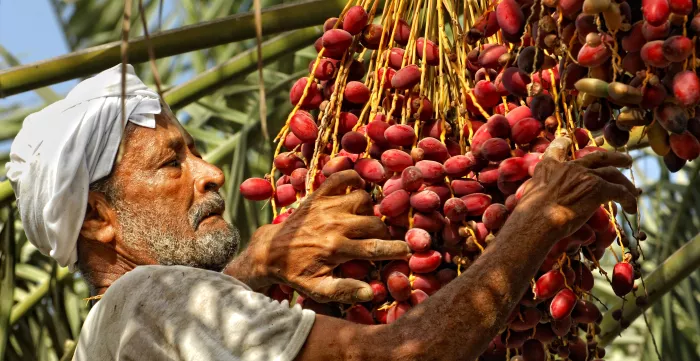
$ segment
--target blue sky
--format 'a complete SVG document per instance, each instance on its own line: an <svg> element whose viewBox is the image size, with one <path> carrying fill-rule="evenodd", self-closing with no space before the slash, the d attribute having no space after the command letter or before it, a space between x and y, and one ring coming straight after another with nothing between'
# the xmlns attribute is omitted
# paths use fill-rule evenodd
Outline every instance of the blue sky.
<svg viewBox="0 0 700 361"><path fill-rule="evenodd" d="M59 25L48 0L0 0L0 44L23 63L29 63L68 53L68 48ZM41 100L33 91L20 94L11 96L0 100L0 107L6 106L19 102L26 106L41 105ZM69 81L50 87L59 94L66 94L77 81ZM9 142L0 142L0 151L6 151L9 147Z"/></svg>
<svg viewBox="0 0 700 361"><path fill-rule="evenodd" d="M23 63L29 63L68 53L68 49L61 30L48 0L0 0L0 44L16 57ZM0 99L0 106L5 106L20 101L29 105L39 105L41 100L34 92L29 92ZM65 94L76 82L70 81L52 86L54 90L60 94Z"/></svg>
<svg viewBox="0 0 700 361"><path fill-rule="evenodd" d="M68 53L69 48L65 40L61 29L49 0L0 0L0 44L12 54L23 64L39 61ZM25 106L37 106L42 104L41 98L33 92L27 92L0 99L0 107L8 106L12 104L20 103ZM50 87L60 95L64 95L77 83L76 79L54 85ZM173 5L172 1L164 0L164 11L166 14ZM9 142L0 142L0 152L5 152L9 147Z"/></svg>

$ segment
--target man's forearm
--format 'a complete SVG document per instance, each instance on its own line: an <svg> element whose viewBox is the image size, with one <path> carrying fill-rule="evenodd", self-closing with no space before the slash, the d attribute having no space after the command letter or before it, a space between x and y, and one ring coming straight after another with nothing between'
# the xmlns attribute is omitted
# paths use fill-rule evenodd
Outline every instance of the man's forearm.
<svg viewBox="0 0 700 361"><path fill-rule="evenodd" d="M470 360L476 359L485 349L490 341L498 332L514 307L520 300L529 286L530 282L556 240L547 231L547 225L533 224L531 215L520 213L514 213L488 249L459 277L447 285L440 291L399 319L388 328L387 333L396 338L390 345L410 345L421 344L421 347L410 346L410 352L417 351L424 353L413 359Z"/></svg>
<svg viewBox="0 0 700 361"><path fill-rule="evenodd" d="M549 226L535 223L532 216L520 213L514 213L489 248L459 277L392 324L368 327L317 317L317 324L306 345L325 344L320 350L303 350L300 360L320 358L327 352L344 359L363 360L474 360L482 353L502 326L512 310L524 294L530 282L556 240L547 230ZM329 333L347 335L338 343L311 339L316 338L327 339Z"/></svg>

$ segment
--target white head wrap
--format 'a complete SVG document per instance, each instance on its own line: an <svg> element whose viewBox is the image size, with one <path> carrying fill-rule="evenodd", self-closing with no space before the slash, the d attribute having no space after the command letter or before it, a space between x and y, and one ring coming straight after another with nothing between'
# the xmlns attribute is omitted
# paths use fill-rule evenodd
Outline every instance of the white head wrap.
<svg viewBox="0 0 700 361"><path fill-rule="evenodd" d="M24 228L29 241L43 253L52 257L62 266L74 267L77 261L77 239L84 220L90 184L110 174L124 132L121 122L121 64L81 82L63 99L26 118L20 131L12 143L10 154L10 162L6 164L7 175L13 187ZM126 114L128 121L144 127L155 128L155 115L161 111L158 94L146 86L135 74L132 66L127 64L126 85Z"/></svg>

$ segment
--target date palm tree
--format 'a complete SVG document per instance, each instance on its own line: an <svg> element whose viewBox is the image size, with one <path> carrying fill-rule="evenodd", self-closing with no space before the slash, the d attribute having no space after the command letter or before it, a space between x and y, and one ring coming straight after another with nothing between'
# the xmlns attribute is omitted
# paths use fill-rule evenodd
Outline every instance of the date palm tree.
<svg viewBox="0 0 700 361"><path fill-rule="evenodd" d="M282 0L259 0L263 9L262 28L271 30L262 37L262 81L259 77L253 15L253 0L182 0L175 6L164 10L161 0L143 0L143 12L138 1L133 1L130 39L143 35L142 16L146 21L152 41L141 42L151 47L132 47L138 73L147 84L155 86L157 72L164 95L186 128L195 138L206 159L222 168L227 180L222 192L227 200L226 218L236 224L246 240L258 226L271 222L270 207L260 209L250 202L244 202L237 191L238 185L247 177L261 177L270 170L273 143L263 137L263 122L270 134L277 134L290 110L288 91L293 81L306 74L309 62L317 56L311 44L320 34L324 18L338 15L344 4L344 0L316 0L284 4ZM700 360L700 318L699 266L700 224L700 164L691 164L675 175L670 175L650 152L639 150L634 153L637 159L633 174L645 191L640 202L642 228L650 237L642 243L644 275L656 270L673 270L682 281L669 283L659 290L663 295L645 314L647 322L640 316L607 347L610 360L656 360L654 341L663 360ZM88 310L88 289L79 274L72 274L38 252L27 240L12 201L12 190L4 179L4 164L10 156L0 151L0 360L69 360ZM103 0L49 0L72 52L99 46L104 54L103 69L119 61L117 48L109 43L121 39L123 2ZM27 114L40 109L14 104L0 109L0 141L13 139ZM17 91L34 91L42 98L44 106L63 97L31 77L36 73L27 72L16 78ZM621 306L604 278L599 276L594 293L605 307L612 310ZM86 76L91 72L80 73L81 57L63 58L55 79ZM22 65L0 44L0 65L7 68ZM602 325L603 333L617 335L617 324L608 314ZM159 30L178 28L176 43L168 43ZM673 253L684 245L696 250L685 258ZM155 51L155 73L148 62L147 49ZM261 121L261 86L266 96L263 105L265 121ZM631 219L626 231L633 235L637 219ZM244 17L230 23L225 20L231 15ZM230 42L222 30L232 35L238 41ZM202 39L213 42L202 50ZM636 305L628 303L624 306L629 313ZM284 11L275 12L274 6L285 6ZM608 258L601 261L609 265L615 260ZM229 23L241 28L224 29ZM656 279L650 274L648 284Z"/></svg>

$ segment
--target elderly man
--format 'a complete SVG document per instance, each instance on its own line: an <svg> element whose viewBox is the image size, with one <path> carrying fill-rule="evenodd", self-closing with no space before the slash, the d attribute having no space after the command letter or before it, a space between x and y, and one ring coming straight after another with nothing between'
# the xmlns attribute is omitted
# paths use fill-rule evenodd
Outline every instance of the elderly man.
<svg viewBox="0 0 700 361"><path fill-rule="evenodd" d="M407 258L409 250L404 241L392 241L381 219L373 216L370 197L362 188L363 182L353 170L334 174L281 225L266 225L255 232L248 247L237 256L238 234L221 216L225 203L217 191L225 181L221 171L201 158L191 138L157 95L140 82L128 66L125 126L121 123L120 72L117 66L82 82L64 99L27 118L12 146L11 161L7 166L27 236L44 253L53 257L62 265L79 269L96 294L103 295L89 313L79 339L75 360L474 360L497 333L555 242L580 227L600 204L614 199L628 212L636 212L637 189L615 168L630 166L631 158L617 153L596 153L564 164L550 158L541 161L530 186L493 243L466 272L392 324L368 326L316 314L272 300L254 291L276 283L285 283L317 300L351 303L371 300L373 291L365 282L333 277L334 267L350 259L382 260ZM357 189L346 195L347 186Z"/></svg>

